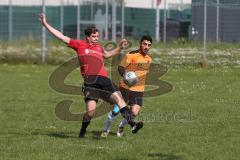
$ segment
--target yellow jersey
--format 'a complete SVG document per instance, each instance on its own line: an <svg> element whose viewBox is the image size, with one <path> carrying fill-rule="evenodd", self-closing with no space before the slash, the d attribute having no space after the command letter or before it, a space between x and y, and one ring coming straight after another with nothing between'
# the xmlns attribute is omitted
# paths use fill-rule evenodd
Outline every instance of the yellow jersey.
<svg viewBox="0 0 240 160"><path fill-rule="evenodd" d="M120 87L131 90L132 91L140 92L144 92L146 77L149 70L150 65L152 61L152 59L147 53L145 56L141 54L138 50L127 53L124 57L123 57L119 65L120 66L124 67L125 71L126 72L130 71L134 71L136 74L138 78L138 80L136 84L130 87L124 83L123 78L120 79L119 86Z"/></svg>

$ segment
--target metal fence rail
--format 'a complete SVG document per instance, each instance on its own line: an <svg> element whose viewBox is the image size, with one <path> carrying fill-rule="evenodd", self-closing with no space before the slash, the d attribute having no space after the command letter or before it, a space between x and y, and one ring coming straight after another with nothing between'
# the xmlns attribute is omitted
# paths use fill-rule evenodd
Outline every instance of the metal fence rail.
<svg viewBox="0 0 240 160"><path fill-rule="evenodd" d="M142 1L130 0L61 0L57 1L51 0L0 0L0 41L15 41L21 39L37 39L42 41L42 48L43 62L46 49L46 41L52 38L40 25L38 21L38 15L41 11L46 12L48 22L66 35L75 38L83 38L83 30L89 25L95 25L100 31L100 35L102 39L115 41L117 37L129 37L138 38L144 34L148 34L155 38L156 41L166 42L183 37L190 40L195 40L203 42L203 46L206 50L207 42L239 42L240 38L240 22L235 18L240 16L240 2L236 0L227 1L221 0L192 0L192 2L188 0L146 0Z"/></svg>
<svg viewBox="0 0 240 160"><path fill-rule="evenodd" d="M82 37L82 32L86 25L96 25L102 32L101 37L110 40L115 40L117 37L126 35L127 36L139 37L142 34L149 34L161 40L166 40L166 31L166 23L162 23L169 20L178 22L183 21L190 21L190 6L187 8L183 8L184 4L181 5L182 7L168 3L163 0L159 7L156 7L155 0L146 0L148 3L153 5L149 8L140 8L126 5L135 0L97 0L61 0L54 4L52 0L4 0L0 2L0 40L7 40L11 41L20 37L31 38L35 38L41 29L37 21L37 17L43 8L42 4L45 4L47 17L50 23L66 34L75 37L79 34ZM81 33L78 33L77 34L78 28ZM157 13L161 16L156 17ZM159 34L159 32L164 32L163 34ZM157 22L160 25L156 26ZM185 9L180 10L181 8Z"/></svg>

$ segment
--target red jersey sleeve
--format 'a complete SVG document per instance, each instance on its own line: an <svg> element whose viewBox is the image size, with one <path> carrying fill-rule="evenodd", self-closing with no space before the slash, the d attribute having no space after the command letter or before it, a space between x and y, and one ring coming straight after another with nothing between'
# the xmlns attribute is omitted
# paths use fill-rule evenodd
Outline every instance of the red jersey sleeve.
<svg viewBox="0 0 240 160"><path fill-rule="evenodd" d="M69 45L67 46L76 50L82 45L83 41L81 40L70 39L70 42L66 45Z"/></svg>
<svg viewBox="0 0 240 160"><path fill-rule="evenodd" d="M101 53L104 53L105 52L102 46L101 47Z"/></svg>

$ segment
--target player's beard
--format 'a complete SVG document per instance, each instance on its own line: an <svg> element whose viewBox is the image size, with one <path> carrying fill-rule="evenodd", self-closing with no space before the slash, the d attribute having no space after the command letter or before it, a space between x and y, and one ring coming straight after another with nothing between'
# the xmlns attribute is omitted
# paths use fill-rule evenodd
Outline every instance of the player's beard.
<svg viewBox="0 0 240 160"><path fill-rule="evenodd" d="M146 55L148 53L148 49L146 49L140 48L142 54Z"/></svg>

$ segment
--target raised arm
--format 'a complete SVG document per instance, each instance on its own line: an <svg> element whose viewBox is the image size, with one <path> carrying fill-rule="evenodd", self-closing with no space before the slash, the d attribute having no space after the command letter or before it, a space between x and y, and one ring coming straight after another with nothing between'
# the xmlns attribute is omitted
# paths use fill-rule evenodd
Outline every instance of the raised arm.
<svg viewBox="0 0 240 160"><path fill-rule="evenodd" d="M46 17L44 13L41 13L39 16L39 20L44 27L53 35L57 38L64 42L68 44L70 42L70 38L66 36L64 36L61 32L57 30L47 23Z"/></svg>
<svg viewBox="0 0 240 160"><path fill-rule="evenodd" d="M122 76L123 77L125 73L125 68L121 66L118 66L118 71L121 77Z"/></svg>
<svg viewBox="0 0 240 160"><path fill-rule="evenodd" d="M104 55L103 53L104 58L106 58L107 59L112 57L120 53L121 49L125 48L125 47L127 44L127 40L126 39L122 39L119 43L119 46L114 49L115 50L109 51L104 51Z"/></svg>

